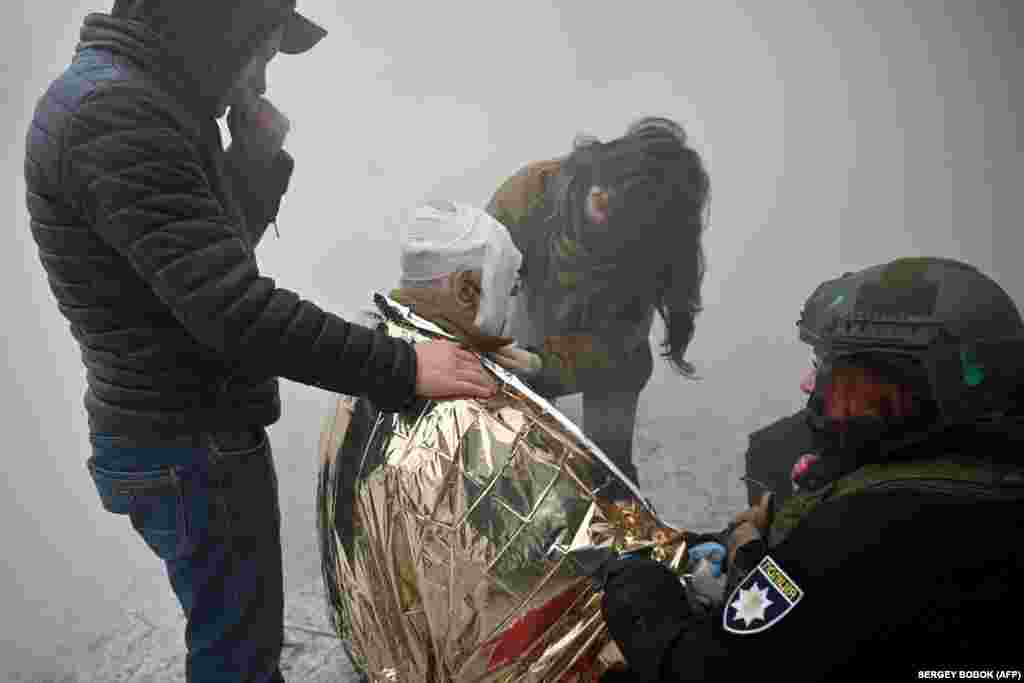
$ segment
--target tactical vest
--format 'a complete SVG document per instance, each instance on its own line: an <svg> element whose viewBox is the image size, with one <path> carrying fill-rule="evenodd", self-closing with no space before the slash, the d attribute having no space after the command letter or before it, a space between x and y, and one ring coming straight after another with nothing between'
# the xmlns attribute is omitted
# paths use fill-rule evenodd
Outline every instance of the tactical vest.
<svg viewBox="0 0 1024 683"><path fill-rule="evenodd" d="M735 560L730 566L721 592L709 595L713 604L721 607L722 602L771 549L784 542L791 532L820 506L842 497L880 491L914 491L946 495L974 500L1024 501L1024 468L1017 466L998 466L991 463L959 456L949 456L936 460L915 460L866 465L815 491L798 493L789 498L775 514L768 539L745 545L738 550Z"/></svg>
<svg viewBox="0 0 1024 683"><path fill-rule="evenodd" d="M998 466L987 462L956 456L950 456L938 460L916 461L866 465L816 491L799 493L790 498L776 513L770 532L768 546L773 547L784 541L796 526L821 504L846 496L875 491L909 490L985 500L1024 500L1024 468L1017 466Z"/></svg>

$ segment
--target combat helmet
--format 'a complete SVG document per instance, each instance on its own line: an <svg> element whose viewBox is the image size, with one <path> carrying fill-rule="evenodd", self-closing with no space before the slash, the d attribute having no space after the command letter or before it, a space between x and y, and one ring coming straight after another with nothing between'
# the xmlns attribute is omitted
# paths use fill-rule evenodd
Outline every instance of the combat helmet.
<svg viewBox="0 0 1024 683"><path fill-rule="evenodd" d="M801 340L813 347L817 356L831 361L855 354L868 354L918 368L944 424L962 424L997 418L1018 409L1024 378L1024 322L1014 301L996 282L971 265L947 258L902 258L823 282L805 303L798 325Z"/></svg>

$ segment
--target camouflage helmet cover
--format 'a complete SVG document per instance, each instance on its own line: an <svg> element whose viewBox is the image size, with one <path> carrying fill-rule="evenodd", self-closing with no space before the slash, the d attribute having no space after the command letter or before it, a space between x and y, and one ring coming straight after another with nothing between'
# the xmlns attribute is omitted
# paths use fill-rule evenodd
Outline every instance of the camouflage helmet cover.
<svg viewBox="0 0 1024 683"><path fill-rule="evenodd" d="M868 349L916 353L937 343L969 342L1013 336L1024 332L1024 323L1014 302L998 284L972 266L954 260L933 258L903 258L884 264L875 266L823 283L806 302L798 325L802 340L829 354Z"/></svg>
<svg viewBox="0 0 1024 683"><path fill-rule="evenodd" d="M968 264L949 259L931 258L902 258L823 282L806 301L798 324L801 340L811 345L820 356L833 359L854 354L868 354L912 361L927 373L931 393L946 421L970 420L1005 409L1009 393L1016 396L1024 373L1024 322L1014 301L995 281Z"/></svg>

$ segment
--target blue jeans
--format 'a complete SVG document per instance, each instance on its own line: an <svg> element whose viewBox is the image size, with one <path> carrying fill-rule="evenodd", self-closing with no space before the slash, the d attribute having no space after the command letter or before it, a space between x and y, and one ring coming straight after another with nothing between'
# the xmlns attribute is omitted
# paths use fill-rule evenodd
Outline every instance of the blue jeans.
<svg viewBox="0 0 1024 683"><path fill-rule="evenodd" d="M127 515L132 525L152 551L164 561L172 587L186 615L187 675L188 682L284 683L279 667L283 636L283 582L277 478L266 433L260 428L239 446L218 446L216 437L204 437L188 444L140 445L109 435L91 435L93 454L87 464L106 510Z"/></svg>

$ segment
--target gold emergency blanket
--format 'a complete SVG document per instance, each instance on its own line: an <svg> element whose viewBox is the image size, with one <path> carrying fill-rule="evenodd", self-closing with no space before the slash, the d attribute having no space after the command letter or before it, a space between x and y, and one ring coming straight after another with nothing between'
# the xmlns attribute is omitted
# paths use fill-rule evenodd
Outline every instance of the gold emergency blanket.
<svg viewBox="0 0 1024 683"><path fill-rule="evenodd" d="M319 502L324 573L334 624L351 646L353 660L373 681L442 683L479 681L592 682L622 659L608 635L600 610L601 592L573 556L573 549L599 545L620 552L655 545L654 556L678 566L685 549L681 532L659 521L640 493L569 419L500 366L481 358L502 385L498 396L492 400L424 401L403 415L359 409L358 399L342 400L321 441L322 466ZM449 336L395 301L377 296L389 334L416 341ZM610 472L631 490L628 500L605 501L600 484Z"/></svg>

